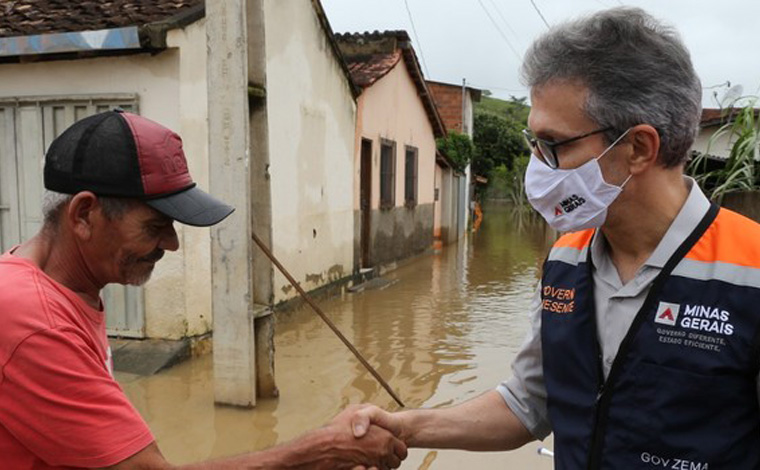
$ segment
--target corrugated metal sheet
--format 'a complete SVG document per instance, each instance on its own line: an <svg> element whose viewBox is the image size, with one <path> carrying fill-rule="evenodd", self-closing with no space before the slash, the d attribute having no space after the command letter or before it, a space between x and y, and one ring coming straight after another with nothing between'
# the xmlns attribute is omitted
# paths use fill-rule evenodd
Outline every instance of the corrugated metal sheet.
<svg viewBox="0 0 760 470"><path fill-rule="evenodd" d="M0 38L0 57L27 55L90 51L141 49L137 26L131 26L123 28L93 31L46 34L16 37Z"/></svg>

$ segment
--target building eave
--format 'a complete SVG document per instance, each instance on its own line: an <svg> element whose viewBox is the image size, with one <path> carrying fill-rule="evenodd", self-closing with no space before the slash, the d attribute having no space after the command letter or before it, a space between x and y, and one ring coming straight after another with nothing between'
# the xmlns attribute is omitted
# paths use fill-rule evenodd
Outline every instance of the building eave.
<svg viewBox="0 0 760 470"><path fill-rule="evenodd" d="M358 99L362 89L358 86L353 81L345 59L339 48L333 31L320 0L311 0L312 5L327 38L333 53L347 80L354 100Z"/></svg>
<svg viewBox="0 0 760 470"><path fill-rule="evenodd" d="M402 56L420 96L426 111L429 120L433 128L433 132L436 138L441 138L446 136L447 132L427 85L418 60L409 40L398 43L402 51Z"/></svg>
<svg viewBox="0 0 760 470"><path fill-rule="evenodd" d="M91 31L76 31L0 38L0 63L17 62L29 62L49 60L66 60L104 56L112 56L161 51L167 48L166 39L169 30L185 27L205 16L205 4L199 4L166 19L140 26L134 25L117 28Z"/></svg>

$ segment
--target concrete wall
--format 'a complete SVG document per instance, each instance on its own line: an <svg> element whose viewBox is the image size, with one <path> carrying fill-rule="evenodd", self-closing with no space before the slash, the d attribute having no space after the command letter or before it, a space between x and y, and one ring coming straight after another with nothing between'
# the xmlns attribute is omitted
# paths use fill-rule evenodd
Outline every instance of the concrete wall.
<svg viewBox="0 0 760 470"><path fill-rule="evenodd" d="M760 191L745 191L741 192L738 192L726 194L723 198L721 205L729 209L739 213L755 221L760 223Z"/></svg>
<svg viewBox="0 0 760 470"><path fill-rule="evenodd" d="M266 21L267 91L271 187L272 195L272 234L274 253L306 290L314 289L352 274L354 262L354 139L356 107L348 81L309 0L296 1L266 0L264 11ZM281 275L275 272L274 303L280 302L297 295Z"/></svg>
<svg viewBox="0 0 760 470"><path fill-rule="evenodd" d="M370 248L373 265L383 265L421 253L431 248L432 244L433 222L433 204L419 204L413 209L402 207L396 207L392 209L373 210L371 226L372 240Z"/></svg>
<svg viewBox="0 0 760 470"><path fill-rule="evenodd" d="M468 90L465 95L465 102L464 111L465 115L464 120L464 133L472 137L474 133L474 103L472 97L472 92Z"/></svg>
<svg viewBox="0 0 760 470"><path fill-rule="evenodd" d="M471 90L467 89L464 95L464 107L462 102L463 95L461 86L431 82L428 82L428 87L431 92L442 119L448 131L454 131L467 134L472 138L474 131L474 104ZM451 203L456 215L450 223L446 243L452 242L463 235L467 225L468 208L470 203L469 193L470 177L470 165L465 168L463 177L454 177L452 184L452 190L453 198Z"/></svg>
<svg viewBox="0 0 760 470"><path fill-rule="evenodd" d="M714 141L710 142L711 138L720 127L721 126L709 126L711 127L702 128L697 136L691 149L702 153L706 153L726 159L729 157L731 148L729 141L730 132L724 134Z"/></svg>
<svg viewBox="0 0 760 470"><path fill-rule="evenodd" d="M435 201L434 206L434 227L433 234L434 238L440 240L442 233L442 206L441 202L443 189L443 174L444 170L441 166L436 164L434 178L434 185L435 189L438 193L438 200Z"/></svg>
<svg viewBox="0 0 760 470"><path fill-rule="evenodd" d="M441 167L441 179L440 200L439 200L441 211L440 215L441 219L440 239L444 244L448 244L451 238L453 209L455 205L453 199L454 195L452 190L453 172L451 168L447 167Z"/></svg>
<svg viewBox="0 0 760 470"><path fill-rule="evenodd" d="M370 257L372 265L383 264L410 256L424 251L432 246L435 163L436 145L432 127L405 63L401 60L388 74L363 91L359 101L361 109L357 127L358 140L363 137L373 142L371 205L372 218L371 227ZM382 138L396 142L395 195L395 208L380 209L380 144ZM416 207L406 207L404 199L405 166L405 145L418 148L418 198ZM354 206L357 211L357 243L359 243L360 149L358 144L355 152L354 179Z"/></svg>
<svg viewBox="0 0 760 470"><path fill-rule="evenodd" d="M179 133L182 137L191 173L198 185L207 189L209 160L207 150L205 59L206 53L204 20L200 20L183 30L170 31L167 39L170 49L155 55L145 54L117 57L106 57L72 60L0 65L0 96L57 96L66 97L118 93L133 93L137 95L140 114L161 123ZM209 230L178 225L176 226L181 245L179 251L167 254L157 266L151 280L145 287L146 336L156 338L177 338L209 332L211 325L211 296Z"/></svg>

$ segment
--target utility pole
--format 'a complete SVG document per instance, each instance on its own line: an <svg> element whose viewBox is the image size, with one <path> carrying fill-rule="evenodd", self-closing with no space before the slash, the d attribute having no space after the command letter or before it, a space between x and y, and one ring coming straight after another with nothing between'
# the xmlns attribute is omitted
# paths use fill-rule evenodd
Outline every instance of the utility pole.
<svg viewBox="0 0 760 470"><path fill-rule="evenodd" d="M236 208L236 212L225 223L212 227L212 294L214 333L214 396L217 403L246 407L256 406L256 367L253 304L251 226L249 131L248 89L247 34L245 0L226 0L221 2L207 2L206 9L208 48L208 74L209 154L215 163L210 166L210 185L213 192Z"/></svg>
<svg viewBox="0 0 760 470"><path fill-rule="evenodd" d="M472 180L473 182L473 168L472 164L475 155L473 154L470 161L465 169L465 176L466 186L465 190L466 194L466 208L468 216L468 220L465 221L465 226L471 225L471 224L474 219L474 203L473 205L474 194ZM462 115L461 119L462 125L462 132L471 137L470 132L465 132L466 106L466 78L462 78Z"/></svg>
<svg viewBox="0 0 760 470"><path fill-rule="evenodd" d="M466 78L462 78L462 95L461 102L462 100L461 111L461 127L460 131L464 134L467 134L467 131L465 125L466 98Z"/></svg>

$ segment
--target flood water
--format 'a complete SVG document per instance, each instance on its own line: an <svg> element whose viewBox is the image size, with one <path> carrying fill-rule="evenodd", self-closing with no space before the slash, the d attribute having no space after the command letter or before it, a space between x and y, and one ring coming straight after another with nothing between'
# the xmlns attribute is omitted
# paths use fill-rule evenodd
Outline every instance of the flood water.
<svg viewBox="0 0 760 470"><path fill-rule="evenodd" d="M488 206L480 231L436 254L420 258L383 276L396 283L385 289L344 295L320 301L322 308L395 390L408 407L436 408L462 402L491 389L510 375L510 364L529 327L529 306L537 280L537 272L553 236L542 224L525 217L515 217L505 206ZM398 406L313 312L305 308L279 315L276 328L276 378L280 391L279 399L261 400L252 411L213 405L212 360L210 355L194 359L151 377L139 377L117 372L117 379L150 426L165 457L173 463L181 464L262 449L294 438L305 431L323 425L348 404L371 403L394 411ZM472 469L552 469L551 459L536 454L538 441L513 452L483 454L458 451L411 450L401 469L459 470L465 465ZM550 438L542 444L552 448Z"/></svg>

